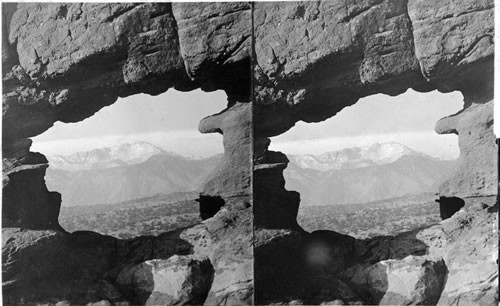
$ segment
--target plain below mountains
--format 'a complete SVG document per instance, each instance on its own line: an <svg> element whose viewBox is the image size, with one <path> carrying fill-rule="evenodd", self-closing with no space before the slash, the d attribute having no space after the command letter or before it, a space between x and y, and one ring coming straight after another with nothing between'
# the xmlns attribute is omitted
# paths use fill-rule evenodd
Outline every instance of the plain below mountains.
<svg viewBox="0 0 500 306"><path fill-rule="evenodd" d="M63 206L102 204L114 203L152 196L156 194L166 194L199 190L208 174L219 164L222 155L201 159L193 159L165 151L149 143L141 142L130 144L125 144L115 147L94 149L90 151L77 153L67 156L48 156L49 166L45 179L49 190L57 191L62 194Z"/></svg>
<svg viewBox="0 0 500 306"><path fill-rule="evenodd" d="M287 189L299 191L301 195L301 205L329 205L370 202L413 194L419 194L427 192L437 192L440 184L451 176L457 162L456 160L441 160L413 150L399 143L383 143L361 148L351 148L319 155L289 155L290 162L284 173Z"/></svg>

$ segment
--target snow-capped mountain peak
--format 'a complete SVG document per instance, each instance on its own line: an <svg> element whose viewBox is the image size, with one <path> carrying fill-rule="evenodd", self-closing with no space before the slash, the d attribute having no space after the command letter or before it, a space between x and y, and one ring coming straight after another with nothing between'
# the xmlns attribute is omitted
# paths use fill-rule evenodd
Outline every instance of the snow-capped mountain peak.
<svg viewBox="0 0 500 306"><path fill-rule="evenodd" d="M145 142L138 142L134 143L129 143L123 144L119 146L110 148L110 156L114 159L120 160L128 164L133 164L142 162L146 160L150 157L154 155L163 153L163 150L149 143Z"/></svg>
<svg viewBox="0 0 500 306"><path fill-rule="evenodd" d="M378 143L364 147L358 147L350 148L324 153L320 155L294 155L290 156L291 160L301 168L308 168L323 171L342 169L351 169L364 167L372 165L382 165L391 163L407 155L423 155L422 153L418 153L399 143L393 142L388 143Z"/></svg>
<svg viewBox="0 0 500 306"><path fill-rule="evenodd" d="M418 155L420 154L403 145L399 143L393 142L388 143L377 143L372 145L368 147L361 148L361 153L364 159L370 160L378 164L385 164L393 162L406 155Z"/></svg>
<svg viewBox="0 0 500 306"><path fill-rule="evenodd" d="M158 154L169 154L169 153L154 145L146 142L137 142L135 143L127 143L112 147L99 148L83 152L76 153L66 156L57 155L53 156L47 156L49 163L52 168L70 171L97 169L110 168L122 165L130 165L140 163L145 161L151 157Z"/></svg>

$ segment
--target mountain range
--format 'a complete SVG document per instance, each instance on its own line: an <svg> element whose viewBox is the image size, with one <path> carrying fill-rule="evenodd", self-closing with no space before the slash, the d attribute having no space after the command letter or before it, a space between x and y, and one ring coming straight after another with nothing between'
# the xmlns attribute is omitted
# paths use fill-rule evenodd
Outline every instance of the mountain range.
<svg viewBox="0 0 500 306"><path fill-rule="evenodd" d="M370 202L413 194L436 192L438 187L453 171L456 161L452 160L441 160L413 150L398 143L383 143L366 147L345 149L317 155L288 155L290 162L284 173L287 189L299 191L301 195L301 205L328 205ZM193 159L169 152L149 143L141 142L106 148L101 148L65 156L48 156L49 166L45 179L50 190L61 192L64 206L103 204L111 204L155 195L199 190L208 174L219 164L222 155L201 159Z"/></svg>
<svg viewBox="0 0 500 306"><path fill-rule="evenodd" d="M301 195L301 205L328 205L370 202L413 194L419 194L427 192L437 192L439 185L450 176L456 165L456 160L442 160L413 150L401 144L392 142L372 145L368 147L356 148L350 148L318 155L289 155L290 162L284 173L287 189L299 191Z"/></svg>
<svg viewBox="0 0 500 306"><path fill-rule="evenodd" d="M90 151L77 153L67 156L47 156L49 163L45 179L49 190L54 190L61 193L64 206L103 204L110 204L160 194L167 194L175 192L196 191L201 187L206 177L218 164L222 155L201 159L193 159L169 152L145 142L126 144L114 147L94 149Z"/></svg>

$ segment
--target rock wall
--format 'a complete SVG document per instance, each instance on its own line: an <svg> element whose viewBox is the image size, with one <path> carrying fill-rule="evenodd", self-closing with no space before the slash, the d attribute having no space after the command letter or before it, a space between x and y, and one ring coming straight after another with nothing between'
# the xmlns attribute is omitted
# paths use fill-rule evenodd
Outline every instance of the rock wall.
<svg viewBox="0 0 500 306"><path fill-rule="evenodd" d="M81 3L63 4L43 3L3 4L2 40L3 90L3 207L2 216L4 235L2 254L4 265L4 300L7 304L58 302L81 304L91 303L174 304L243 305L253 303L252 209L250 195L251 151L251 88L250 51L251 15L250 4L243 3ZM219 133L223 135L224 153L221 164L207 181L201 197L207 206L212 198L222 199L223 206L217 214L200 225L179 233L166 233L156 238L145 237L124 241L91 233L67 233L57 224L61 200L60 193L48 191L44 181L47 160L43 155L29 151L31 142L28 138L42 133L56 122L77 122L89 117L102 108L115 102L118 98L140 93L159 95L170 88L186 92L199 88L205 91L224 90L228 97L226 109L201 121L198 129L203 133ZM174 275L178 283L165 285L164 275Z"/></svg>
<svg viewBox="0 0 500 306"><path fill-rule="evenodd" d="M199 128L204 132L216 132L225 134L226 152L238 137L227 134L240 133L238 128L230 127L235 113L242 108L237 102L249 103L250 99L250 7L248 3L214 4L178 3L103 4L78 3L72 4L34 3L30 4L4 4L3 38L5 42L2 55L3 71L3 115L4 199L15 198L15 187L10 187L14 173L35 173L35 166L25 167L35 162L26 159L29 149L26 138L40 134L52 126L56 121L75 122L89 117L103 107L114 103L118 98L138 93L159 94L171 88L183 91L199 88L208 91L223 89L228 95L228 109L214 118L205 120ZM4 226L21 225L30 228L33 219L42 218L39 208L46 207L53 215L37 222L37 227L51 227L50 223L57 219L58 209L49 208L60 205L55 197L37 187L32 192L29 187L25 192L34 208L16 212L15 201L4 201L3 216ZM228 189L211 186L208 191L214 196L223 191L225 195L248 193L249 179ZM240 174L232 173L233 164L224 162L225 169L219 170L227 181L233 179L240 181ZM39 157L37 171L40 185L44 185L42 180L47 161ZM225 160L235 160L228 151ZM248 148L246 161L248 170L250 160Z"/></svg>
<svg viewBox="0 0 500 306"><path fill-rule="evenodd" d="M442 1L438 3L425 0L368 0L344 3L332 1L284 3L280 2L256 3L254 8L255 58L254 76L255 82L254 138L259 139L279 135L292 127L297 121L314 122L325 120L363 97L377 93L397 95L410 88L422 92L437 90L444 92L459 90L464 94L464 111L439 122L435 129L439 133L456 133L459 137L461 154L459 169L440 189L440 196L488 196L497 194L497 159L493 157L497 151L492 126L493 71L493 1ZM256 172L272 163L256 159Z"/></svg>
<svg viewBox="0 0 500 306"><path fill-rule="evenodd" d="M90 271L70 285L93 289L91 296L115 303L139 297L140 303L162 297L173 303L186 302L186 294L208 304L261 304L296 299L311 303L348 301L352 303L381 300L462 303L491 301L498 287L486 271L460 292L460 267L466 257L447 255L447 249L461 249L460 239L486 235L477 245L494 246L485 228L494 224L485 207L469 228L466 216L454 217L435 231L452 227L440 240L447 242L425 259L384 256L366 258L367 254L388 252L387 238L363 243L335 233L307 234L298 225L296 219L301 195L284 189L283 171L289 161L283 153L268 151L269 137L284 133L298 121L313 122L323 121L366 96L378 93L397 95L411 88L419 92L460 90L464 96L464 110L436 123L437 133L458 133L461 155L458 170L440 189L440 196L473 199L497 195L497 152L492 131L494 26L494 1L366 0L356 1L221 3L134 3L96 4L8 3L2 5L3 128L2 136L3 168L3 228L9 238L3 241L3 258L8 260L8 273L4 275L4 289L13 305L38 283L30 301L55 301L49 287L59 288L65 300L78 303L98 302L83 294L76 297L57 278L59 272L69 280L72 272ZM198 226L154 240L142 238L126 243L92 234L66 234L57 223L61 195L47 190L43 179L48 161L40 154L31 152L28 138L44 132L56 122L79 122L120 98L139 93L157 95L171 88L183 91L199 88L206 91L223 89L228 95L227 109L200 122L200 132L223 134L225 152L221 166L212 174L203 191L203 198L219 197L225 201L218 213ZM440 285L425 296L408 296L397 287L387 296L375 287L364 290L364 283L384 269L389 279L411 264L412 273ZM305 251L317 238L328 245L328 256L347 258L335 273L351 266L366 277L357 283L331 275L314 276L315 267L307 264ZM172 265L182 266L180 278L198 279L201 271L213 271L213 279L200 278L202 286L179 293L180 300L172 299L172 290L155 290L156 273L172 273ZM467 270L473 271L487 260L487 254L470 250L477 257ZM171 252L148 252L157 244L184 246ZM100 264L89 268L88 263L94 260L93 246L101 250ZM46 266L56 256L75 259L56 266ZM445 268L449 270L448 281L432 276ZM144 288L128 288L135 281L145 282ZM37 275L21 272L30 263ZM34 253L43 254L34 263L29 261ZM419 246L414 238L403 245ZM407 255L422 256L426 251L418 251ZM311 285L302 287L305 274ZM425 236L418 241L433 244ZM190 256L170 259L173 255Z"/></svg>
<svg viewBox="0 0 500 306"><path fill-rule="evenodd" d="M458 135L461 154L455 174L440 187L439 195L445 198L458 197L466 199L466 206L478 199L493 207L498 190L498 150L492 128L494 4L491 0L478 1L380 0L363 1L271 2L254 3L254 91L254 143L255 275L255 299L258 304L279 303L319 303L329 301L333 303L413 303L451 302L438 287L443 285L443 280L422 275L418 277L424 283L426 278L434 282L434 292L428 296L413 297L399 291L396 283L393 292L388 292L387 281L391 276L382 273L386 279L368 279L373 293L377 282L382 282L380 292L361 296L354 294L359 289L357 284L345 284L353 278L340 279L335 275L326 275L322 281L312 277L307 267L306 249L311 236L298 228L295 219L300 198L284 188L282 173L288 162L282 153L268 151L268 138L284 133L298 121L317 122L327 119L366 96L378 93L397 95L411 88L419 92L438 90L442 92L461 91L464 97L464 109L458 113L439 121L436 126L437 133L453 133ZM452 302L458 304L481 300L482 292L466 289ZM385 262L380 266L401 265L409 269L428 271L427 263L417 269L409 258L404 264L397 262ZM495 223L491 220L475 229L486 235ZM443 271L443 261L430 259L437 271ZM489 289L489 276L483 275L478 283ZM312 299L307 294L316 290L321 299ZM334 240L324 242L330 248L340 244ZM486 245L489 251L496 246L491 239ZM335 289L325 286L325 282L337 284ZM414 239L413 246L426 243ZM307 288L304 279L315 285ZM340 257L334 252L324 256ZM467 260L463 257L452 264ZM457 238L447 238L450 244ZM490 291L485 299L493 297ZM493 217L483 211L488 219Z"/></svg>

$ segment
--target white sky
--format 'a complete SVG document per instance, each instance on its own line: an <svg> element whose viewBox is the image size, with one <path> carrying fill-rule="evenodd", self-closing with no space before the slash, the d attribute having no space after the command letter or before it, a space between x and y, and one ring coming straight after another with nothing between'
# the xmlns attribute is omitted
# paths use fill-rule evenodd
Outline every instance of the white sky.
<svg viewBox="0 0 500 306"><path fill-rule="evenodd" d="M425 93L419 93L409 89L406 93L394 97L379 94L361 99L354 105L346 108L330 119L319 123L308 123L300 122L288 132L272 138L271 149L293 154L318 154L350 147L365 146L376 143L396 141L417 151L426 153L433 156L448 159L459 157L458 139L457 135L439 135L433 131L436 123L440 118L456 113L463 108L463 96L458 92L443 94L436 91Z"/></svg>
<svg viewBox="0 0 500 306"><path fill-rule="evenodd" d="M170 89L166 93L156 96L140 94L120 99L112 105L102 109L93 116L77 123L64 123L58 122L51 128L44 133L33 138L33 143L31 151L37 151L49 155L67 155L72 153L90 150L95 148L106 147L138 141L146 141L172 152L187 156L202 157L211 156L223 152L222 136L218 134L201 134L197 129L200 120L205 117L219 112L227 106L227 97L223 90L209 93L198 90L187 92L181 92Z"/></svg>

